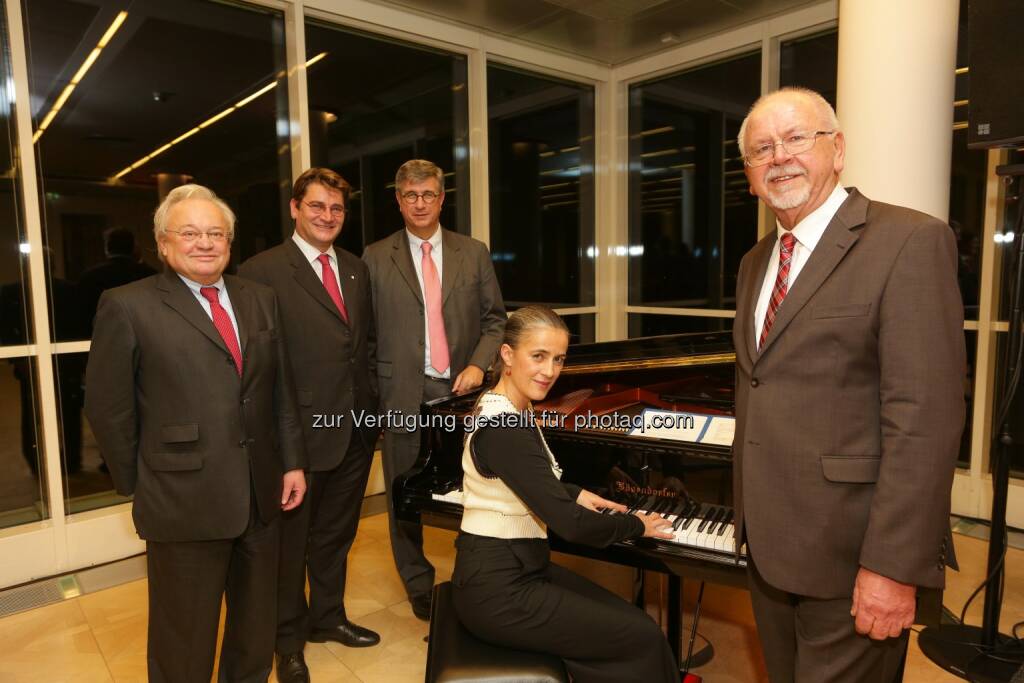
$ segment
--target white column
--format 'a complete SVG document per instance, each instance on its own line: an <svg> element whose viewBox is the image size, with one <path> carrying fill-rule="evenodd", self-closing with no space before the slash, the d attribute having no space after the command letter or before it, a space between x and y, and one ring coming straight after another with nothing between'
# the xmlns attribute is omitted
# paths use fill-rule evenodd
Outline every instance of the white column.
<svg viewBox="0 0 1024 683"><path fill-rule="evenodd" d="M959 0L857 0L839 3L838 114L847 141L845 170L842 175L843 185L858 187L868 198L908 206L946 220L948 216L955 66Z"/></svg>

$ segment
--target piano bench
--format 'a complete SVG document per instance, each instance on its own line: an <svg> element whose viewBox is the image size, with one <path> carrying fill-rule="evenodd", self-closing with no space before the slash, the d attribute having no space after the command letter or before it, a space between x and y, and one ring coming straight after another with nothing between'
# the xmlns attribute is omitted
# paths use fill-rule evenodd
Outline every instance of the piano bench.
<svg viewBox="0 0 1024 683"><path fill-rule="evenodd" d="M550 655L504 648L485 643L472 635L459 621L453 605L451 582L436 585L433 595L425 683L569 683L569 678L561 658Z"/></svg>

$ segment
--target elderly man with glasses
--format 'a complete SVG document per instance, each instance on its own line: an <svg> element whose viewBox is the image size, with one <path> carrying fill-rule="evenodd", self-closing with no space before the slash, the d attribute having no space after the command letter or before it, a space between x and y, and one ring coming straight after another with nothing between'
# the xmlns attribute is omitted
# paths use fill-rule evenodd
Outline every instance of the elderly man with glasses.
<svg viewBox="0 0 1024 683"><path fill-rule="evenodd" d="M235 218L230 208L206 187L187 184L170 192L155 213L154 228L159 254L166 266L163 273L104 292L99 302L87 370L86 415L119 494L134 495L133 517L139 536L146 541L149 590L148 669L151 682L208 683L212 674L222 596L226 594L227 614L218 677L220 681L266 681L272 668L281 511L299 507L304 495L306 455L275 294L266 286L222 274L229 261Z"/></svg>
<svg viewBox="0 0 1024 683"><path fill-rule="evenodd" d="M382 407L393 418L384 431L383 461L393 555L415 616L427 621L435 570L422 551L422 527L395 519L392 494L393 480L413 465L419 453L420 435L403 421L418 417L420 403L454 393L463 393L477 388L495 357L502 338L506 317L503 302L488 249L482 242L441 227L440 216L445 197L443 170L428 160L411 160L400 166L395 178L395 198L406 227L367 247L363 257L369 268L378 336L377 367Z"/></svg>
<svg viewBox="0 0 1024 683"><path fill-rule="evenodd" d="M296 225L291 239L244 262L238 274L274 288L278 297L309 460L307 501L303 506L283 515L277 637L277 675L279 683L304 683L310 679L303 652L306 642L334 641L351 648L378 644L379 634L349 621L344 606L348 553L355 539L362 502L379 429L354 424L359 413L375 413L378 404L374 349L375 337L368 271L361 259L336 245L345 221L351 187L340 175L328 168L310 168L294 182L289 209ZM317 415L341 416L332 428L317 428ZM305 590L307 574L309 581L308 603Z"/></svg>
<svg viewBox="0 0 1024 683"><path fill-rule="evenodd" d="M955 566L949 523L951 486L965 414L963 388L965 365L962 304L958 288L956 243L952 230L939 220L910 209L876 202L839 183L846 143L832 107L817 92L788 87L757 100L738 135L751 191L774 211L777 228L744 256L739 269L734 337L737 371L734 477L738 534L747 544L752 602L772 683L815 681L824 683L894 681L901 671L918 590L943 587L945 566Z"/></svg>

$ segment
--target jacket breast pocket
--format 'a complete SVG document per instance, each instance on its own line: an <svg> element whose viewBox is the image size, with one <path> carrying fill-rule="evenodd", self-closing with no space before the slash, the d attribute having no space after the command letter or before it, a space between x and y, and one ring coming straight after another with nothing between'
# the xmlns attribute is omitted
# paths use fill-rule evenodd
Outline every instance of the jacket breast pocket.
<svg viewBox="0 0 1024 683"><path fill-rule="evenodd" d="M199 435L199 427L198 423L186 423L188 424L170 425L163 425L160 431L162 443L185 443L198 441Z"/></svg>
<svg viewBox="0 0 1024 683"><path fill-rule="evenodd" d="M873 483L878 481L881 460L880 456L845 456L823 455L821 461L823 475L826 480L839 483Z"/></svg>
<svg viewBox="0 0 1024 683"><path fill-rule="evenodd" d="M816 306L812 312L812 317L816 319L841 318L863 317L868 315L870 311L871 305L869 304L849 304L825 306Z"/></svg>

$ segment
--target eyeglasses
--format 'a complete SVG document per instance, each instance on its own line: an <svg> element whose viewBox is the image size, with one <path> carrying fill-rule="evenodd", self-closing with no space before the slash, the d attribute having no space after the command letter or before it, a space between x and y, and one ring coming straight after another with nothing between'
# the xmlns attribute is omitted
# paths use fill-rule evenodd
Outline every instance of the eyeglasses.
<svg viewBox="0 0 1024 683"><path fill-rule="evenodd" d="M192 243L204 236L208 238L211 242L220 243L230 239L234 236L222 230L217 229L206 231L200 231L192 229L176 230L168 229L164 232L174 233L178 235L181 240L187 243Z"/></svg>
<svg viewBox="0 0 1024 683"><path fill-rule="evenodd" d="M318 201L303 201L302 203L306 205L314 214L321 215L329 210L331 215L336 216L343 216L346 212L346 208L341 205L332 205L329 207L323 203Z"/></svg>
<svg viewBox="0 0 1024 683"><path fill-rule="evenodd" d="M836 134L836 131L807 131L805 132L796 132L777 142L764 143L756 147L748 154L744 158L746 165L750 167L757 167L767 164L773 159L776 147L781 145L788 154L793 155L805 152L811 149L819 136Z"/></svg>
<svg viewBox="0 0 1024 683"><path fill-rule="evenodd" d="M417 193L412 191L408 191L400 195L405 204L411 205L415 204L419 198L422 198L423 202L428 205L435 203L440 196L440 194L432 191L425 191L421 193Z"/></svg>

